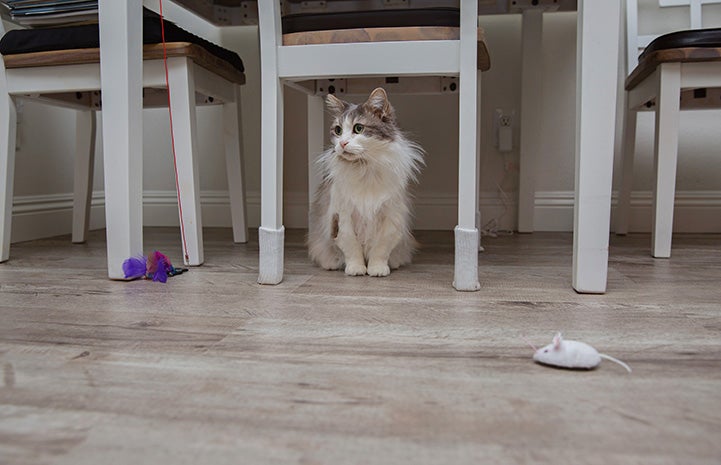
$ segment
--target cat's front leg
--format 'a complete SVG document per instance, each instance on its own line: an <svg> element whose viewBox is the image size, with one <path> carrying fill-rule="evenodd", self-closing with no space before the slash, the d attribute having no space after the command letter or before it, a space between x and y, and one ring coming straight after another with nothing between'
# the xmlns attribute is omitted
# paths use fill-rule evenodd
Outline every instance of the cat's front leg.
<svg viewBox="0 0 721 465"><path fill-rule="evenodd" d="M340 215L338 222L338 232L335 240L336 244L344 254L345 262L345 271L346 275L355 276L365 275L367 270L362 248L354 231L352 221L350 215Z"/></svg>
<svg viewBox="0 0 721 465"><path fill-rule="evenodd" d="M390 268L388 264L387 260L377 259L371 259L368 264L367 271L368 276L380 277L384 277L390 275Z"/></svg>
<svg viewBox="0 0 721 465"><path fill-rule="evenodd" d="M403 234L395 227L393 222L386 218L380 224L374 241L368 253L368 262L367 271L368 275L378 277L384 277L390 275L390 267L388 262L391 251L397 246Z"/></svg>

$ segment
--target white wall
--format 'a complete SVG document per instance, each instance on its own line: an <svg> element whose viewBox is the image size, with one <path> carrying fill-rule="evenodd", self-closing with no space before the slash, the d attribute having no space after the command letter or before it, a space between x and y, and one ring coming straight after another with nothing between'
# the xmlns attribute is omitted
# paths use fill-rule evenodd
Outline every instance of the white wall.
<svg viewBox="0 0 721 465"><path fill-rule="evenodd" d="M575 13L557 13L545 15L542 71L545 114L542 147L543 158L536 167L536 230L572 230L574 168L575 88ZM72 111L26 103L20 113L20 148L17 155L13 241L69 232L72 183L72 161L74 122ZM496 217L502 230L516 228L519 130L514 127L514 152L502 155L492 145L492 117L496 108L516 112L515 122L520 122L520 49L521 19L518 14L480 18L491 51L492 69L483 75L482 120L481 207L484 222ZM457 182L457 101L455 96L395 96L390 96L403 129L414 135L427 151L427 166L421 177L416 196L417 228L450 229L455 225L455 201ZM682 114L677 191L677 231L721 231L721 111L701 111ZM247 84L243 87L247 183L250 225L258 226L260 184L259 139L260 83L256 27L217 29L186 14L181 18L184 25L238 51L246 66ZM144 113L144 188L146 225L177 225L172 160L166 110L149 110ZM305 152L305 96L289 88L286 93L285 184L285 227L304 227L307 209L307 158ZM199 108L200 168L204 222L206 226L230 226L230 222L220 128L219 108ZM638 133L639 144L634 185L634 231L649 231L652 156L652 115L641 115ZM102 156L96 164L93 227L102 227ZM706 6L710 25L721 25L721 5ZM671 13L670 25L683 28L684 10ZM648 17L659 14L651 0L640 0ZM658 28L658 20L645 20L640 27L644 33ZM505 202L497 186L501 187L510 199Z"/></svg>

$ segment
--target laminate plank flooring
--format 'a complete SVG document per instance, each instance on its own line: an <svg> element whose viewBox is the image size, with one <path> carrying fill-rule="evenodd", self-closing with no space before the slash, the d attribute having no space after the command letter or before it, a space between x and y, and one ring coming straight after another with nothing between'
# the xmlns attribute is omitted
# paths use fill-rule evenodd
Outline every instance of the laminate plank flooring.
<svg viewBox="0 0 721 465"><path fill-rule="evenodd" d="M651 259L649 235L612 237L608 292L603 295L577 295L570 287L572 235L552 233L484 238L485 252L479 256L481 291L463 294L452 290L453 235L441 231L418 234L423 247L412 265L383 278L351 277L318 269L307 260L302 231L289 231L286 240L286 277L275 287L257 285L258 239L234 246L229 229L205 230L206 264L161 284L146 281L116 282L106 279L104 230L91 233L88 244L73 246L67 236L12 245L11 260L0 267L0 464L480 464L721 464L721 235L675 235L671 260ZM533 364L526 340L545 346L557 330L631 364L633 374L606 360L594 371L567 371ZM150 228L144 233L147 250L159 249L180 263L179 237L176 229Z"/></svg>

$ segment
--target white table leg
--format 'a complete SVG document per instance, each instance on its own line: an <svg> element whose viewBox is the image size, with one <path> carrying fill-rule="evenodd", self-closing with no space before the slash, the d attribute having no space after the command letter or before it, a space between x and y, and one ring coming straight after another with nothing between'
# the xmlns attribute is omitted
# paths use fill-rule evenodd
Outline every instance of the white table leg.
<svg viewBox="0 0 721 465"><path fill-rule="evenodd" d="M308 188L309 210L315 194L322 180L321 174L316 162L318 156L323 150L325 129L324 124L324 102L322 97L312 95L308 95L307 100L307 113L308 175ZM309 235L312 226L309 213L308 220L308 229Z"/></svg>
<svg viewBox="0 0 721 465"><path fill-rule="evenodd" d="M478 231L478 251L483 253L484 249L482 243L481 230L483 226L480 208L480 192L481 160L481 117L482 109L481 105L482 87L482 72L477 69L476 86L476 169L478 170L475 181L476 189L475 200L476 198L476 215L475 224Z"/></svg>
<svg viewBox="0 0 721 465"><path fill-rule="evenodd" d="M629 108L625 104L623 116L622 150L621 159L620 187L617 201L615 231L619 235L626 235L629 230L631 196L633 184L633 174L635 153L637 122L638 113L635 109Z"/></svg>
<svg viewBox="0 0 721 465"><path fill-rule="evenodd" d="M543 9L528 9L523 12L522 39L522 75L521 98L521 124L519 188L518 221L518 232L523 233L530 233L534 231L535 181L537 163L541 155L539 148L542 131L542 124L544 120L542 103L543 99L543 83L542 79L543 59L542 49Z"/></svg>
<svg viewBox="0 0 721 465"><path fill-rule="evenodd" d="M620 31L620 0L580 0L578 6L577 87L576 165L575 188L573 258L573 288L580 293L602 293L606 291L608 264L608 253L616 107L618 58L618 42Z"/></svg>
<svg viewBox="0 0 721 465"><path fill-rule="evenodd" d="M93 187L93 179L96 133L96 111L78 111L76 118L76 150L74 164L74 183L73 206L72 243L82 243L86 241L89 224L90 211Z"/></svg>
<svg viewBox="0 0 721 465"><path fill-rule="evenodd" d="M247 243L247 213L245 179L245 166L244 162L245 152L243 134L241 95L240 86L234 85L235 98L233 102L226 102L223 107L224 141L225 146L226 166L234 243Z"/></svg>
<svg viewBox="0 0 721 465"><path fill-rule="evenodd" d="M122 264L126 258L143 253L142 226L142 20L142 0L99 0L101 59L101 82L103 102L103 145L108 264L108 274L111 279L124 279Z"/></svg>

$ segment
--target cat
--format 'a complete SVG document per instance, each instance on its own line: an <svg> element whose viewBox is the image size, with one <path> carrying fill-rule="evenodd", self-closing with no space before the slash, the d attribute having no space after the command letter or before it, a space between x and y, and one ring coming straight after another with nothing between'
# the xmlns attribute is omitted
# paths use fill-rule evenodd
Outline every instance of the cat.
<svg viewBox="0 0 721 465"><path fill-rule="evenodd" d="M407 139L397 126L394 110L384 89L376 88L365 102L358 105L343 101L330 94L326 97L326 105L333 121L331 127L331 147L319 156L317 161L323 178L311 205L308 241L309 255L312 261L327 270L337 270L343 267L347 275L389 276L391 270L410 263L417 246L411 231L411 197L408 191L410 183L415 183L423 163L424 151L419 145Z"/></svg>

